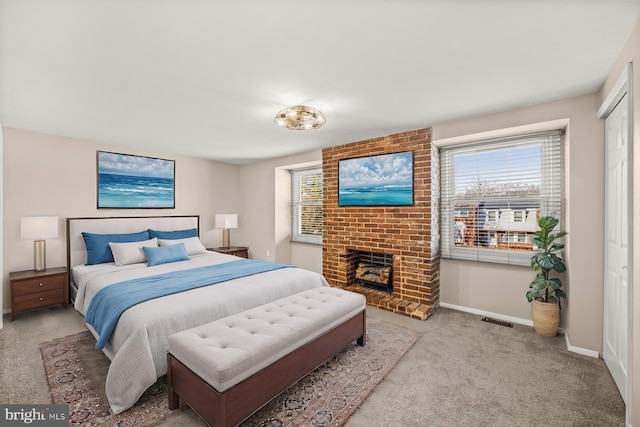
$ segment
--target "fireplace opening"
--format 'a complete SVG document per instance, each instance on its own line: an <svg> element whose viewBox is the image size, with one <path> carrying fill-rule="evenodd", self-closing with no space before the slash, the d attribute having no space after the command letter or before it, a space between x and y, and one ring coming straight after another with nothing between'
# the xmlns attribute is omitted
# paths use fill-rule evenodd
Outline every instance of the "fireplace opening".
<svg viewBox="0 0 640 427"><path fill-rule="evenodd" d="M389 254L359 251L352 251L353 279L352 283L358 285L392 293L393 289L393 283L392 279L393 269L393 255Z"/></svg>

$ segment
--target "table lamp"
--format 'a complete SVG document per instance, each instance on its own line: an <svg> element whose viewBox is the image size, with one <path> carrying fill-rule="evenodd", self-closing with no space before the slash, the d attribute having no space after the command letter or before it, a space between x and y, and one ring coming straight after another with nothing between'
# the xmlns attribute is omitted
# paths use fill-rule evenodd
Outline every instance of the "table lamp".
<svg viewBox="0 0 640 427"><path fill-rule="evenodd" d="M222 228L222 248L227 249L230 247L230 233L229 229L233 229L237 228L237 214L215 214L215 228Z"/></svg>
<svg viewBox="0 0 640 427"><path fill-rule="evenodd" d="M46 239L58 238L58 216L43 216L39 217L21 217L21 240L34 240L34 271L42 271L46 270Z"/></svg>

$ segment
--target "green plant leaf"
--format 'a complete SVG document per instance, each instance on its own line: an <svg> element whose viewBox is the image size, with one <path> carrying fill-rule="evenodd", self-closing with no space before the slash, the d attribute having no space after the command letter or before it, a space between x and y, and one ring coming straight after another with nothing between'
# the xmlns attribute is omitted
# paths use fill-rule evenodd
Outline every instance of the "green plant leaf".
<svg viewBox="0 0 640 427"><path fill-rule="evenodd" d="M530 260L531 268L535 271L539 271L541 267L538 263L537 260L537 256L540 254L535 254L537 255L533 255Z"/></svg>
<svg viewBox="0 0 640 427"><path fill-rule="evenodd" d="M545 270L549 270L553 269L555 264L552 258L545 254L538 254L540 255L536 258L536 262L540 265L541 268Z"/></svg>
<svg viewBox="0 0 640 427"><path fill-rule="evenodd" d="M547 281L543 276L539 275L530 283L529 288L532 290L529 292L535 292L536 294L540 294L549 286ZM536 295L539 296L541 295Z"/></svg>
<svg viewBox="0 0 640 427"><path fill-rule="evenodd" d="M558 219L552 216L544 216L544 217L539 218L538 223L541 229L550 230L554 228L559 223Z"/></svg>
<svg viewBox="0 0 640 427"><path fill-rule="evenodd" d="M532 240L534 245L540 248L544 247L545 246L542 238L536 234L536 235Z"/></svg>
<svg viewBox="0 0 640 427"><path fill-rule="evenodd" d="M560 279L558 278L553 278L549 280L549 284L553 289L557 291L558 290L562 287L562 283Z"/></svg>
<svg viewBox="0 0 640 427"><path fill-rule="evenodd" d="M553 265L552 268L555 272L560 273L566 271L566 266L561 258L560 258L555 255L553 255L550 259Z"/></svg>
<svg viewBox="0 0 640 427"><path fill-rule="evenodd" d="M550 272L561 273L566 272L566 265L558 252L562 250L565 246L563 243L555 241L569 234L564 231L553 232L559 222L557 218L550 216L545 216L538 219L538 225L539 229L535 232L533 239L533 244L538 248L538 252L532 255L530 259L531 268L537 273L535 278L529 285L530 290L526 294L529 303L535 299L547 302L556 302L560 305L560 298L566 298L566 294L562 289L562 283L560 278L554 277L550 278Z"/></svg>

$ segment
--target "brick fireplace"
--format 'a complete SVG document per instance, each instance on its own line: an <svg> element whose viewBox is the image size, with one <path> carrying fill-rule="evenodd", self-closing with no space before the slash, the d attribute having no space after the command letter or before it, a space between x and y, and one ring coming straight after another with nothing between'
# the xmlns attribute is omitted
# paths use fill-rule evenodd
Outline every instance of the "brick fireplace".
<svg viewBox="0 0 640 427"><path fill-rule="evenodd" d="M323 149L324 234L323 239L323 274L331 285L364 294L369 305L424 320L439 304L438 201L438 179L436 153L431 151L431 128L426 128ZM338 162L342 159L393 153L413 150L414 172L414 206L372 207L346 207L338 205ZM392 268L389 289L358 285L353 279L355 266L352 253L366 253L383 254Z"/></svg>

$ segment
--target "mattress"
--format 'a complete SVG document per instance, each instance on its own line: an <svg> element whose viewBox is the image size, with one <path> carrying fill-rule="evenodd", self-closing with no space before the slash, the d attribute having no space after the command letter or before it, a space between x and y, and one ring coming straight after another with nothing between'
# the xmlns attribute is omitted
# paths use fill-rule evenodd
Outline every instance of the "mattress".
<svg viewBox="0 0 640 427"><path fill-rule="evenodd" d="M106 382L106 393L113 413L120 413L133 405L147 388L156 382L158 378L166 373L166 355L168 335L195 327L306 290L328 285L321 274L298 268L286 268L249 276L150 300L130 308L123 313L103 351L111 360ZM184 270L238 260L235 256L212 252L204 255L193 255L190 260L148 267L144 263L119 266L109 263L88 266L82 265L73 268L72 277L78 289L73 306L84 316L94 295L101 289L114 283L171 271ZM91 325L86 326L97 337Z"/></svg>

